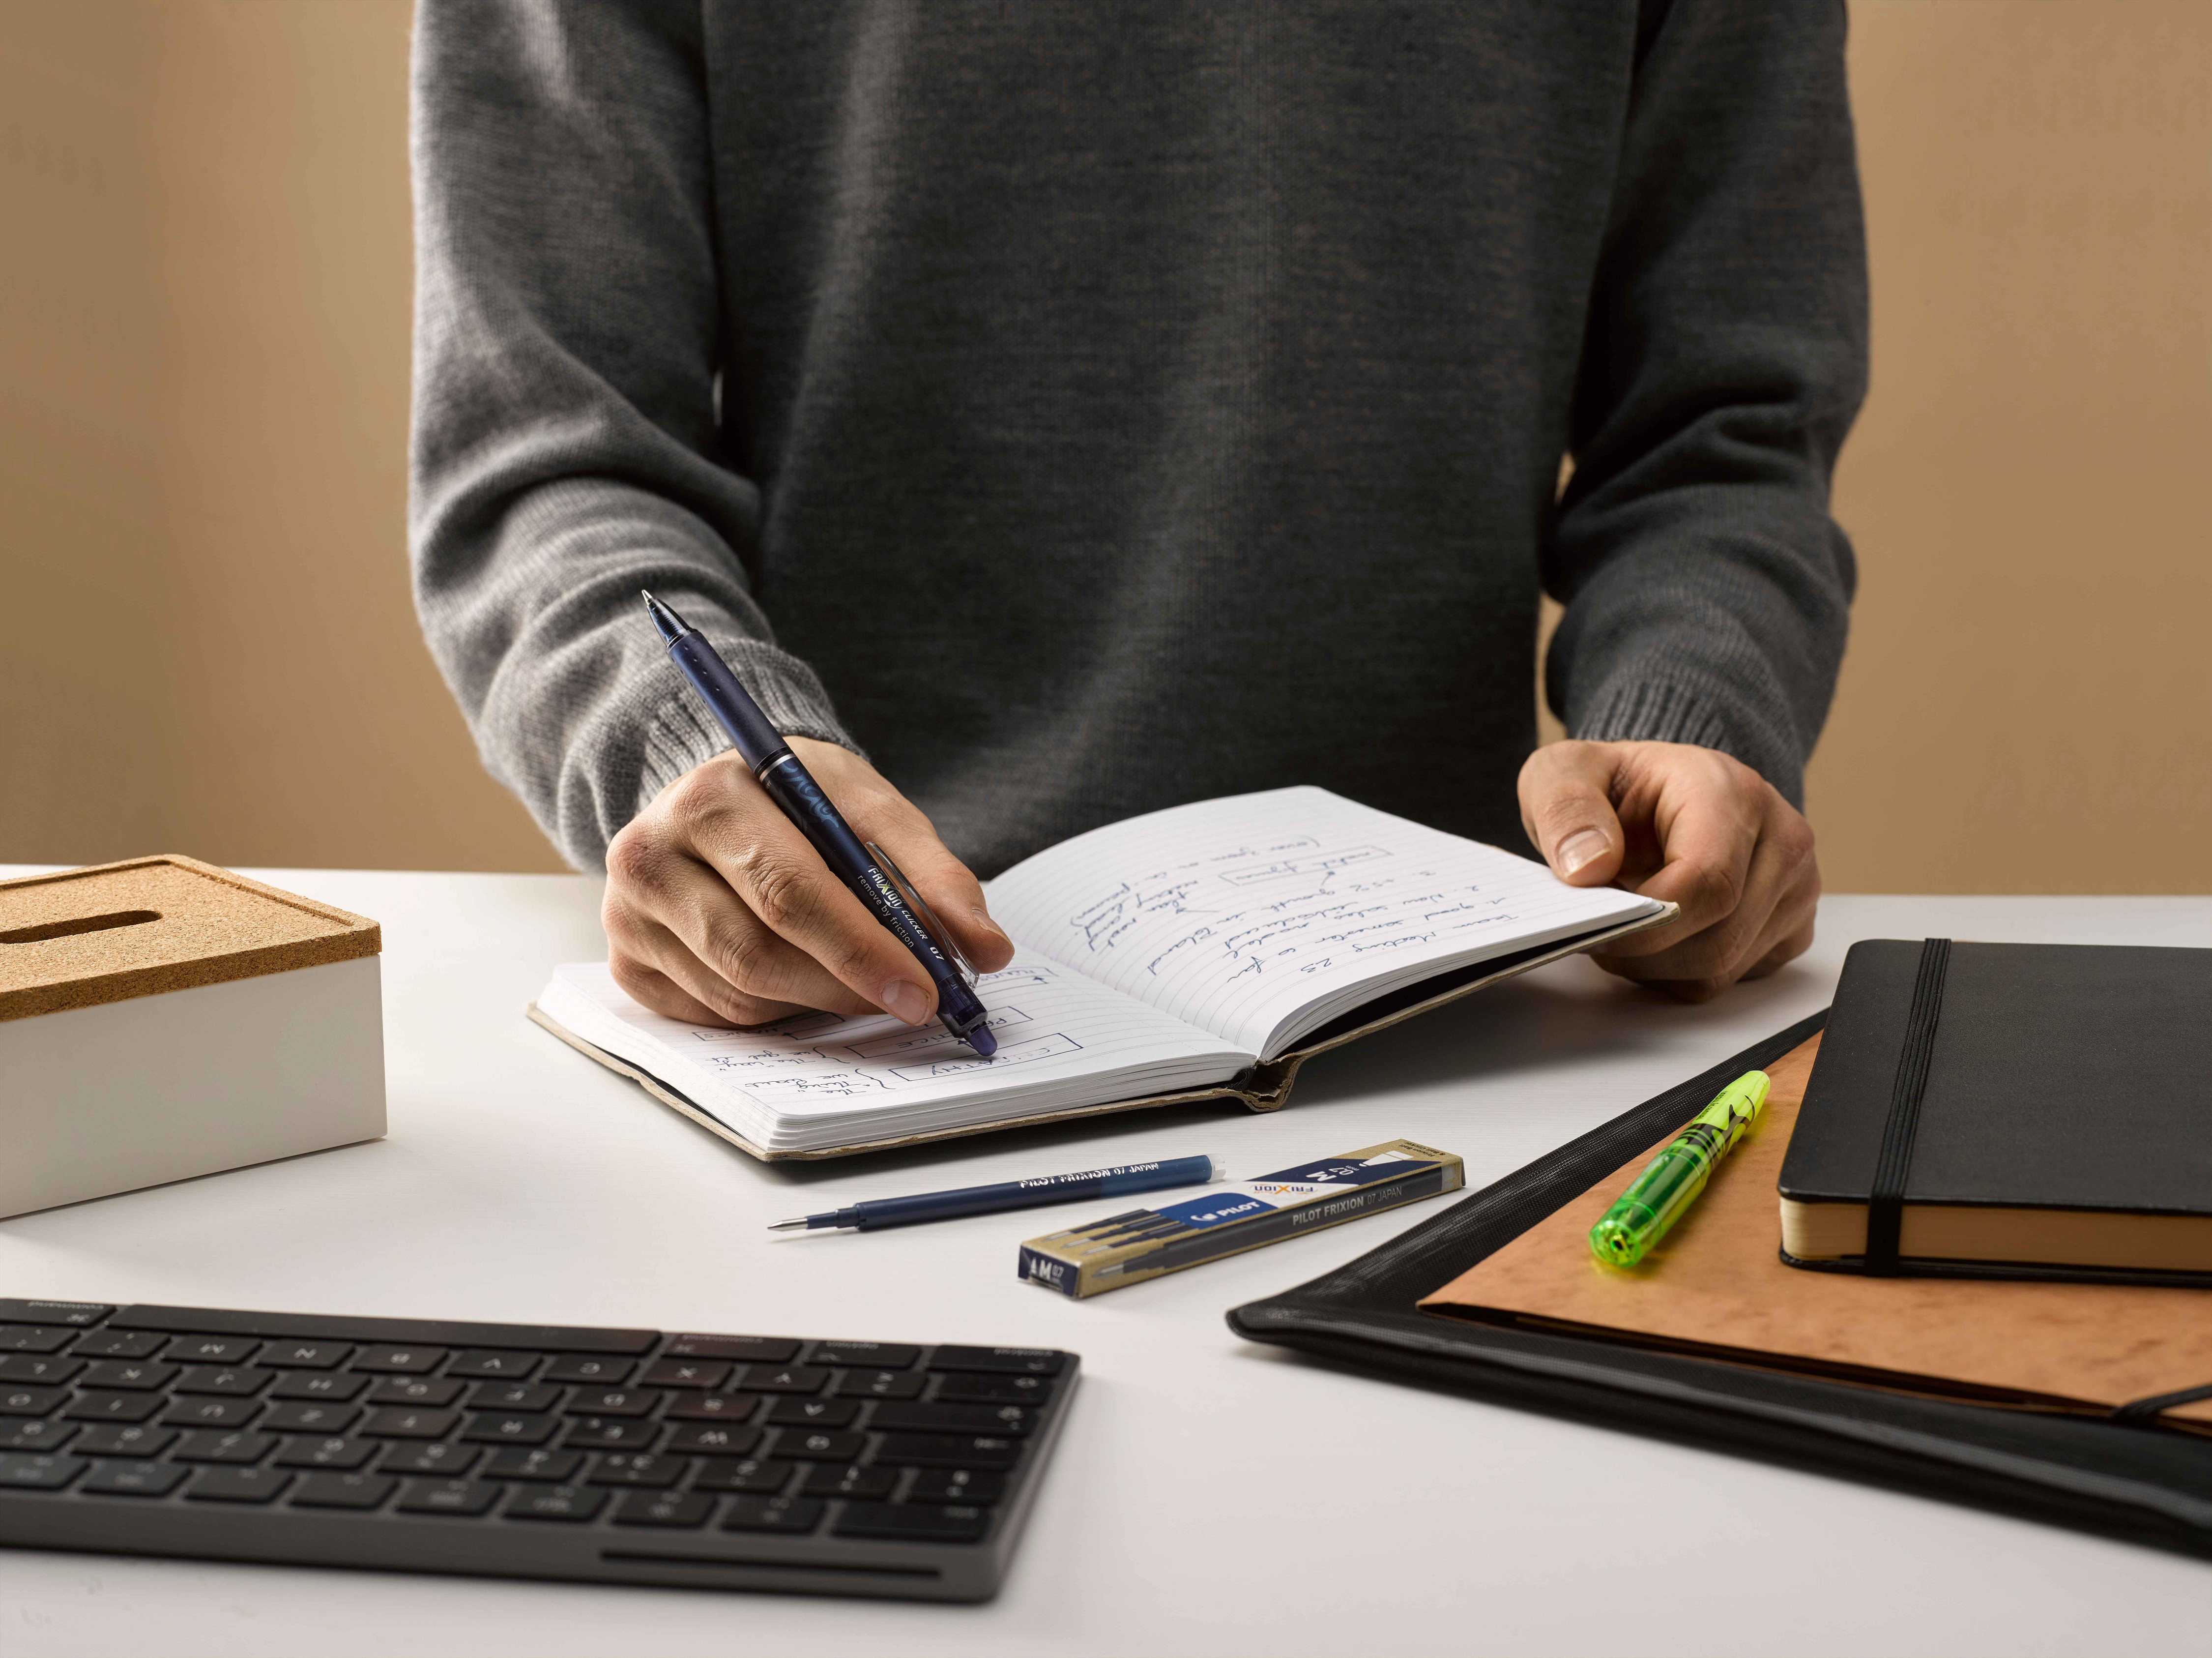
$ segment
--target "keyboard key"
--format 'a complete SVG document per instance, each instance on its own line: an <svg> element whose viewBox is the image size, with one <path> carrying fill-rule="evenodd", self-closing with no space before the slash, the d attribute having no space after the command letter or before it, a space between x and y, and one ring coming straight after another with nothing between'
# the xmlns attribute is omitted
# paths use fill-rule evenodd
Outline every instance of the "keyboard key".
<svg viewBox="0 0 2212 1658"><path fill-rule="evenodd" d="M649 1454L618 1454L599 1456L587 1482L594 1485L613 1485L661 1490L679 1483L690 1466L690 1457Z"/></svg>
<svg viewBox="0 0 2212 1658"><path fill-rule="evenodd" d="M727 1426L713 1423L692 1423L678 1427L671 1436L666 1448L672 1453L693 1452L739 1456L755 1448L763 1436L762 1428L747 1425Z"/></svg>
<svg viewBox="0 0 2212 1658"><path fill-rule="evenodd" d="M180 1372L179 1366L159 1361L104 1360L92 1363L77 1385L89 1388L131 1390L149 1390L167 1387Z"/></svg>
<svg viewBox="0 0 2212 1658"><path fill-rule="evenodd" d="M426 1410L386 1407L372 1410L357 1431L362 1436L412 1439L443 1438L452 1433L462 1413L454 1410Z"/></svg>
<svg viewBox="0 0 2212 1658"><path fill-rule="evenodd" d="M257 1467L217 1467L201 1470L184 1495L190 1500L260 1504L270 1502L298 1477L282 1469Z"/></svg>
<svg viewBox="0 0 2212 1658"><path fill-rule="evenodd" d="M353 1400L370 1385L370 1377L357 1375L306 1371L283 1373L268 1395L271 1399L343 1402Z"/></svg>
<svg viewBox="0 0 2212 1658"><path fill-rule="evenodd" d="M765 1365L749 1366L743 1382L747 1389L765 1393L789 1394L813 1394L820 1392L830 1374L825 1368L809 1366L789 1366L776 1368Z"/></svg>
<svg viewBox="0 0 2212 1658"><path fill-rule="evenodd" d="M449 1379L393 1375L376 1383L368 1396L370 1404L411 1405L434 1408L449 1405L462 1393L466 1383Z"/></svg>
<svg viewBox="0 0 2212 1658"><path fill-rule="evenodd" d="M691 1389L712 1389L720 1387L735 1367L729 1362L665 1357L648 1366L640 1381L641 1385Z"/></svg>
<svg viewBox="0 0 2212 1658"><path fill-rule="evenodd" d="M272 1462L276 1466L348 1471L361 1469L383 1448L374 1442L337 1436L302 1437L287 1439Z"/></svg>
<svg viewBox="0 0 2212 1658"><path fill-rule="evenodd" d="M191 1472L188 1467L171 1463L141 1460L96 1462L94 1471L77 1489L83 1493L112 1496L155 1497L165 1496Z"/></svg>
<svg viewBox="0 0 2212 1658"><path fill-rule="evenodd" d="M264 1408L259 1400L249 1398L179 1398L161 1419L163 1425L190 1427L237 1427L252 1420ZM143 1396L118 1395L122 1398L137 1398Z"/></svg>
<svg viewBox="0 0 2212 1658"><path fill-rule="evenodd" d="M687 1393L676 1394L663 1415L669 1420L734 1423L747 1420L761 1405L763 1395L750 1393Z"/></svg>
<svg viewBox="0 0 2212 1658"><path fill-rule="evenodd" d="M276 1378L276 1371L254 1367L191 1366L186 1368L173 1390L179 1394L235 1396L243 1397L257 1395Z"/></svg>
<svg viewBox="0 0 2212 1658"><path fill-rule="evenodd" d="M76 1423L66 1420L33 1418L0 1418L0 1451L41 1452L55 1450L69 1441L79 1430Z"/></svg>
<svg viewBox="0 0 2212 1658"><path fill-rule="evenodd" d="M897 1470L848 1465L818 1464L810 1468L800 1482L799 1495L810 1497L844 1497L863 1499L888 1498L899 1477Z"/></svg>
<svg viewBox="0 0 2212 1658"><path fill-rule="evenodd" d="M1004 1402L1042 1405L1050 1399L1056 1385L1050 1378L1033 1375L954 1374L942 1375L933 1398L941 1402Z"/></svg>
<svg viewBox="0 0 2212 1658"><path fill-rule="evenodd" d="M787 1397L775 1401L764 1418L769 1425L782 1426L839 1428L850 1425L861 1407L856 1401Z"/></svg>
<svg viewBox="0 0 2212 1658"><path fill-rule="evenodd" d="M170 1454L173 1460L246 1465L258 1462L279 1443L276 1436L258 1432L225 1432L209 1430L189 1432Z"/></svg>
<svg viewBox="0 0 2212 1658"><path fill-rule="evenodd" d="M564 1392L560 1387L491 1381L480 1383L471 1389L466 1402L471 1407L507 1411L536 1413L549 1411L557 1407Z"/></svg>
<svg viewBox="0 0 2212 1658"><path fill-rule="evenodd" d="M851 1370L841 1376L833 1392L839 1398L878 1398L908 1400L920 1396L927 1378L920 1373L877 1370Z"/></svg>
<svg viewBox="0 0 2212 1658"><path fill-rule="evenodd" d="M555 1521L581 1522L591 1521L605 1504L609 1495L603 1490L569 1485L557 1485L531 1489L517 1493L502 1511L505 1518Z"/></svg>
<svg viewBox="0 0 2212 1658"><path fill-rule="evenodd" d="M108 1306L0 1297L0 1320L33 1322L47 1326L89 1326L112 1314L116 1308Z"/></svg>
<svg viewBox="0 0 2212 1658"><path fill-rule="evenodd" d="M496 1451L482 1472L485 1478L552 1483L570 1483L586 1459L580 1452L535 1448L514 1448Z"/></svg>
<svg viewBox="0 0 2212 1658"><path fill-rule="evenodd" d="M1006 1480L1004 1473L963 1469L948 1470L920 1469L907 1492L907 1502L940 1502L987 1506L996 1503L1003 1496Z"/></svg>
<svg viewBox="0 0 2212 1658"><path fill-rule="evenodd" d="M1028 1435L1035 1423L1035 1411L1018 1405L975 1405L888 1401L875 1405L868 1426L884 1432L956 1432L1018 1436Z"/></svg>
<svg viewBox="0 0 2212 1658"><path fill-rule="evenodd" d="M13 1382L52 1385L64 1384L86 1367L84 1360L77 1357L18 1353L0 1356L0 1383Z"/></svg>
<svg viewBox="0 0 2212 1658"><path fill-rule="evenodd" d="M694 1490L771 1494L780 1491L787 1484L797 1465L785 1460L744 1459L716 1459L707 1461L691 1484Z"/></svg>
<svg viewBox="0 0 2212 1658"><path fill-rule="evenodd" d="M862 1454L866 1436L857 1432L812 1431L788 1429L780 1431L773 1448L776 1457L842 1462L854 1460Z"/></svg>
<svg viewBox="0 0 2212 1658"><path fill-rule="evenodd" d="M242 1337L184 1336L171 1341L163 1356L179 1362L220 1365L243 1364L254 1356L262 1344L254 1339Z"/></svg>
<svg viewBox="0 0 2212 1658"><path fill-rule="evenodd" d="M137 1459L155 1457L178 1437L178 1431L145 1424L88 1427L74 1443L76 1454Z"/></svg>
<svg viewBox="0 0 2212 1658"><path fill-rule="evenodd" d="M921 1542L961 1543L981 1540L988 1527L991 1511L970 1506L858 1502L848 1503L833 1531L835 1535L897 1539Z"/></svg>
<svg viewBox="0 0 2212 1658"><path fill-rule="evenodd" d="M351 1344L326 1341L285 1341L270 1342L258 1359L263 1365L284 1369L328 1370L346 1362L357 1350Z"/></svg>
<svg viewBox="0 0 2212 1658"><path fill-rule="evenodd" d="M68 1346L79 1334L78 1330L61 1326L9 1324L0 1326L0 1352L55 1354Z"/></svg>
<svg viewBox="0 0 2212 1658"><path fill-rule="evenodd" d="M896 1370L911 1368L919 1357L921 1350L916 1345L855 1341L824 1341L817 1344L809 1359L814 1364L861 1366L878 1369Z"/></svg>
<svg viewBox="0 0 2212 1658"><path fill-rule="evenodd" d="M394 1446L377 1465L379 1472L456 1477L467 1474L485 1453L479 1448L446 1442Z"/></svg>
<svg viewBox="0 0 2212 1658"><path fill-rule="evenodd" d="M460 1437L465 1441L481 1443L501 1443L529 1446L544 1443L560 1427L560 1419L555 1417L501 1411L485 1411L471 1414Z"/></svg>
<svg viewBox="0 0 2212 1658"><path fill-rule="evenodd" d="M609 1450L645 1450L653 1448L663 1430L658 1423L640 1419L589 1417L574 1420L562 1442L564 1446Z"/></svg>
<svg viewBox="0 0 2212 1658"><path fill-rule="evenodd" d="M1012 1469L1019 1457L1019 1442L988 1436L960 1436L931 1434L888 1434L884 1436L874 1457L878 1463L905 1466L995 1469Z"/></svg>
<svg viewBox="0 0 2212 1658"><path fill-rule="evenodd" d="M773 1364L785 1362L795 1357L802 1344L793 1338L685 1334L672 1338L664 1350L664 1356L708 1358L757 1362Z"/></svg>
<svg viewBox="0 0 2212 1658"><path fill-rule="evenodd" d="M614 1387L626 1382L636 1368L635 1361L595 1355L572 1355L556 1356L540 1378L548 1383L576 1383Z"/></svg>
<svg viewBox="0 0 2212 1658"><path fill-rule="evenodd" d="M543 1361L541 1355L530 1352L474 1350L462 1352L447 1367L445 1374L450 1376L522 1380L528 1378Z"/></svg>
<svg viewBox="0 0 2212 1658"><path fill-rule="evenodd" d="M87 1460L77 1456L9 1452L0 1454L0 1490L59 1490L91 1465Z"/></svg>
<svg viewBox="0 0 2212 1658"><path fill-rule="evenodd" d="M400 1513L442 1515L468 1517L483 1515L498 1501L505 1488L500 1484L465 1479L411 1481L397 1509Z"/></svg>
<svg viewBox="0 0 2212 1658"><path fill-rule="evenodd" d="M567 1407L569 1414L613 1417L639 1417L652 1414L666 1398L661 1392L636 1388L578 1388Z"/></svg>
<svg viewBox="0 0 2212 1658"><path fill-rule="evenodd" d="M306 1476L289 1498L290 1506L360 1510L374 1509L383 1503L399 1482L381 1474L349 1473L315 1473Z"/></svg>
<svg viewBox="0 0 2212 1658"><path fill-rule="evenodd" d="M160 1332L102 1331L87 1335L77 1343L72 1350L75 1355L88 1357L144 1357L155 1354L165 1344L167 1338Z"/></svg>
<svg viewBox="0 0 2212 1658"><path fill-rule="evenodd" d="M988 1348L967 1346L942 1346L937 1349L927 1367L932 1370L1020 1374L1056 1377L1064 1368L1066 1354L1054 1350L1014 1348Z"/></svg>
<svg viewBox="0 0 2212 1658"><path fill-rule="evenodd" d="M801 1534L812 1532L818 1525L826 1505L822 1500L781 1496L739 1496L730 1499L720 1527L726 1531L778 1532Z"/></svg>
<svg viewBox="0 0 2212 1658"><path fill-rule="evenodd" d="M698 1495L679 1496L640 1491L626 1496L611 1517L615 1524L676 1528L696 1528L704 1524L714 1508L714 1498Z"/></svg>
<svg viewBox="0 0 2212 1658"><path fill-rule="evenodd" d="M72 1420L133 1423L142 1423L161 1411L167 1402L159 1393L113 1393L100 1391L80 1392L63 1415Z"/></svg>
<svg viewBox="0 0 2212 1658"><path fill-rule="evenodd" d="M434 1371L446 1357L449 1350L435 1346L399 1345L373 1345L364 1348L349 1367L355 1371L375 1374L426 1374Z"/></svg>
<svg viewBox="0 0 2212 1658"><path fill-rule="evenodd" d="M45 1416L55 1411L69 1395L67 1390L62 1387L15 1384L0 1384L0 1416Z"/></svg>
<svg viewBox="0 0 2212 1658"><path fill-rule="evenodd" d="M356 1405L301 1402L286 1402L272 1405L259 1423L264 1431L331 1436L343 1435L362 1415L362 1408Z"/></svg>

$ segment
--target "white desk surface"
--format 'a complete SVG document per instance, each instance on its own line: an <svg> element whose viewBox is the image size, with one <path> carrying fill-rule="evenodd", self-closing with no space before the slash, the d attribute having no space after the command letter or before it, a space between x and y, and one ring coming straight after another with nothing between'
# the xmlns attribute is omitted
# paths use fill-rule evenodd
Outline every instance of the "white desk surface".
<svg viewBox="0 0 2212 1658"><path fill-rule="evenodd" d="M1052 1654L1585 1652L1620 1645L1656 1654L2191 1654L2212 1652L2212 1567L2047 1527L1334 1371L1231 1335L1223 1312L1322 1273L1438 1211L1425 1204L1079 1304L1018 1281L1015 1249L1043 1220L1004 1215L882 1234L769 1234L764 1222L848 1201L1145 1157L1212 1152L1240 1176L1403 1135L1462 1152L1475 1188L1826 1003L1847 943L1863 936L2212 944L2212 898L1828 898L1814 952L1780 975L1696 1009L1662 1003L1567 961L1312 1064L1283 1112L1154 1114L824 1165L764 1167L714 1140L524 1021L552 964L602 955L594 881L572 877L257 870L256 875L382 921L391 1129L387 1140L0 1222L0 1284L20 1296L1065 1347L1084 1355L1084 1382L1004 1591L991 1605L953 1606L0 1551L0 1651L13 1658L157 1649L166 1654ZM1591 1503L1620 1492L1656 1493L1649 1532L1615 1551L1591 1541Z"/></svg>

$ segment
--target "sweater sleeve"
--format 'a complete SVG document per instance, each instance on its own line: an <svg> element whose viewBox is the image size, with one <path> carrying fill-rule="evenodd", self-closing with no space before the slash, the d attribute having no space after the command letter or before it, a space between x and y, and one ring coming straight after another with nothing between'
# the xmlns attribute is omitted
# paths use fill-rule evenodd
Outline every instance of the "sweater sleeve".
<svg viewBox="0 0 2212 1658"><path fill-rule="evenodd" d="M416 604L428 643L471 726L485 763L578 868L599 869L611 836L665 783L729 745L692 702L643 615L638 593L647 587L676 606L736 667L779 730L850 745L815 674L777 646L748 576L760 492L717 454L718 308L697 5L653 0L422 0L414 42L412 137L417 253L410 538Z"/></svg>
<svg viewBox="0 0 2212 1658"><path fill-rule="evenodd" d="M1724 750L1758 771L1793 802L1802 802L1803 765L1824 722L1840 663L1856 572L1850 546L1827 509L1834 460L1864 393L1867 357L1865 253L1844 59L1844 15L1838 0L1650 0L1613 208L1590 303L1570 432L1574 468L1542 552L1545 587L1565 606L1547 663L1547 698L1574 737L1678 741Z"/></svg>

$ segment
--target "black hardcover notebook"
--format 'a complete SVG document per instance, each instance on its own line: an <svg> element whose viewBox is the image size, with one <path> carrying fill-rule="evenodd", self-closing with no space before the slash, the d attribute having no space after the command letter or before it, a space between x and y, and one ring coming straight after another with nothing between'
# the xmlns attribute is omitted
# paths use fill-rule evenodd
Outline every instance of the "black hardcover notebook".
<svg viewBox="0 0 2212 1658"><path fill-rule="evenodd" d="M1850 950L1779 1182L1784 1256L1793 1265L1919 1276L2025 1277L2212 1284L2212 949L1972 942L1863 941Z"/></svg>

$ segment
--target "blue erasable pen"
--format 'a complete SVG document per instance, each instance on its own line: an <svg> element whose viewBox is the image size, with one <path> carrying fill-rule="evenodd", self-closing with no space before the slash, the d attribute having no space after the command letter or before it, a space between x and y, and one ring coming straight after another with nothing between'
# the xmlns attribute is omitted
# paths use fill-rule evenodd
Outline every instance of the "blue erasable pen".
<svg viewBox="0 0 2212 1658"><path fill-rule="evenodd" d="M939 1015L945 1027L988 1060L997 1051L997 1039L984 1024L988 1012L970 985L971 970L955 942L879 846L862 844L707 639L647 591L645 607L672 661L726 732L738 753L776 804L813 845L829 868L918 960L937 986Z"/></svg>
<svg viewBox="0 0 2212 1658"><path fill-rule="evenodd" d="M1212 1182L1218 1177L1212 1157L1198 1155L1166 1161L1114 1166L1066 1174L859 1203L840 1210L773 1223L771 1229L792 1230L838 1228L867 1230Z"/></svg>

